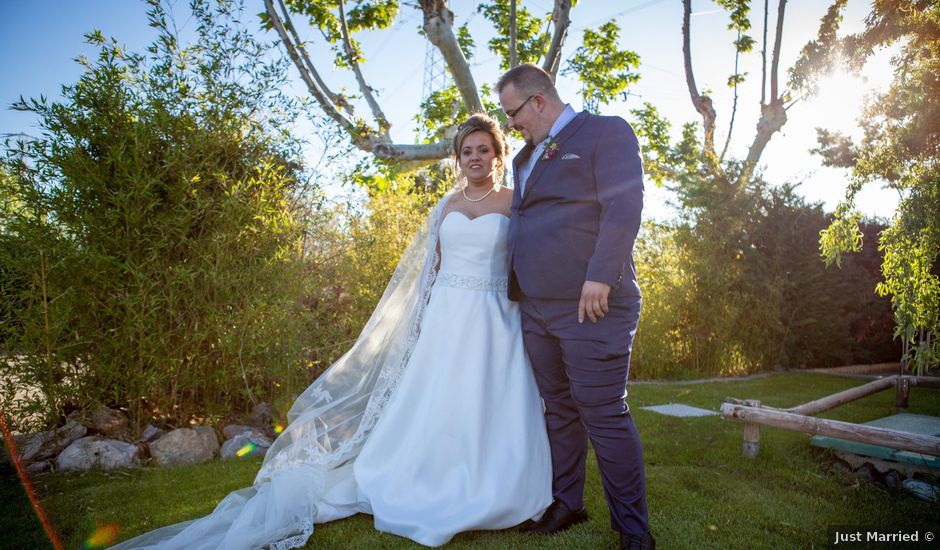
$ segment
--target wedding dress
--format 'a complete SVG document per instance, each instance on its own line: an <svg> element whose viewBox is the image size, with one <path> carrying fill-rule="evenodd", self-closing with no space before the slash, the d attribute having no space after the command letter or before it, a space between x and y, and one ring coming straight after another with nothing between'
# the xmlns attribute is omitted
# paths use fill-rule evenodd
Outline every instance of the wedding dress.
<svg viewBox="0 0 940 550"><path fill-rule="evenodd" d="M354 464L356 482L373 512L377 529L402 535L429 546L444 544L457 532L479 529L500 529L516 525L538 514L551 503L551 466L544 420L535 381L524 352L518 306L506 297L508 218L498 212L469 219L460 212L449 212L440 229L442 256L440 270L423 321L422 332L395 395Z"/></svg>
<svg viewBox="0 0 940 550"><path fill-rule="evenodd" d="M228 494L209 516L148 532L113 548L207 549L294 548L305 546L315 525L362 512L373 514L375 527L431 547L444 544L461 531L506 528L539 516L551 502L551 460L539 396L523 346L519 308L506 295L508 218L496 212L471 219L457 210L442 217L446 196L404 254L386 292L353 348L304 391L291 408L288 426L271 447L253 486Z"/></svg>

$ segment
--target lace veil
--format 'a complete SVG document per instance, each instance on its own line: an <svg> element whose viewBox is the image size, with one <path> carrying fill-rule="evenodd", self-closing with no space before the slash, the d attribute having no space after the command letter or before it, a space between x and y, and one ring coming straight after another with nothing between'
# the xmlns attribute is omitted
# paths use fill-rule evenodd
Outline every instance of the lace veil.
<svg viewBox="0 0 940 550"><path fill-rule="evenodd" d="M288 414L289 424L269 450L255 482L262 482L279 469L299 463L339 467L355 458L392 395L413 349L420 330L420 324L436 274L438 233L442 213L449 198L450 193L436 205L403 254L392 277L372 315L351 349L325 371L296 399Z"/></svg>
<svg viewBox="0 0 940 550"><path fill-rule="evenodd" d="M353 463L395 391L418 337L421 321L436 275L439 226L449 197L449 193L434 208L405 251L375 310L351 349L332 365L299 396L288 413L289 423L270 448L252 486L228 494L208 516L150 531L113 547L120 550L149 548L176 549L294 548L303 546L313 531L312 525L371 510L359 496L353 472Z"/></svg>

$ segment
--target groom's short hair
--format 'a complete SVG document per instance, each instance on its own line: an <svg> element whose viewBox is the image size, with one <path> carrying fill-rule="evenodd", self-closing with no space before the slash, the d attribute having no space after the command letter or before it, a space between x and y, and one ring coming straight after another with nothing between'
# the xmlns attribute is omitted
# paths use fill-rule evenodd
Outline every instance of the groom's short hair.
<svg viewBox="0 0 940 550"><path fill-rule="evenodd" d="M541 93L543 96L555 99L560 101L560 97L550 74L537 65L529 63L519 65L503 74L496 83L496 92L500 94L506 86L511 84L521 93L526 95L534 93Z"/></svg>

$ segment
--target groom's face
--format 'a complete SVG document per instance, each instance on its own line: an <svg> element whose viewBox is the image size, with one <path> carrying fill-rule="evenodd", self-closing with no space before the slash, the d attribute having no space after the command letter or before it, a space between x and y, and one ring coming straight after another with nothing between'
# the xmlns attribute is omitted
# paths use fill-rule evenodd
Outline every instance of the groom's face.
<svg viewBox="0 0 940 550"><path fill-rule="evenodd" d="M499 95L501 107L508 119L510 128L516 130L520 133L527 144L534 145L544 140L549 130L542 128L543 124L541 118L541 108L544 104L544 100L540 94L530 94L520 91L513 83L509 83L504 86Z"/></svg>

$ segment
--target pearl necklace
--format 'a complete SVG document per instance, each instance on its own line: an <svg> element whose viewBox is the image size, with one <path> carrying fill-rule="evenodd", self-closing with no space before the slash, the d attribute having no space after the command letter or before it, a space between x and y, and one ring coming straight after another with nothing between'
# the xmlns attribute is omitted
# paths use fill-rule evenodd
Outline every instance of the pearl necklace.
<svg viewBox="0 0 940 550"><path fill-rule="evenodd" d="M490 190L481 197L476 199L473 199L468 196L466 190L467 186L462 187L462 193L465 199L471 202L479 202L486 198L489 195L496 189L495 186L490 188Z"/></svg>

